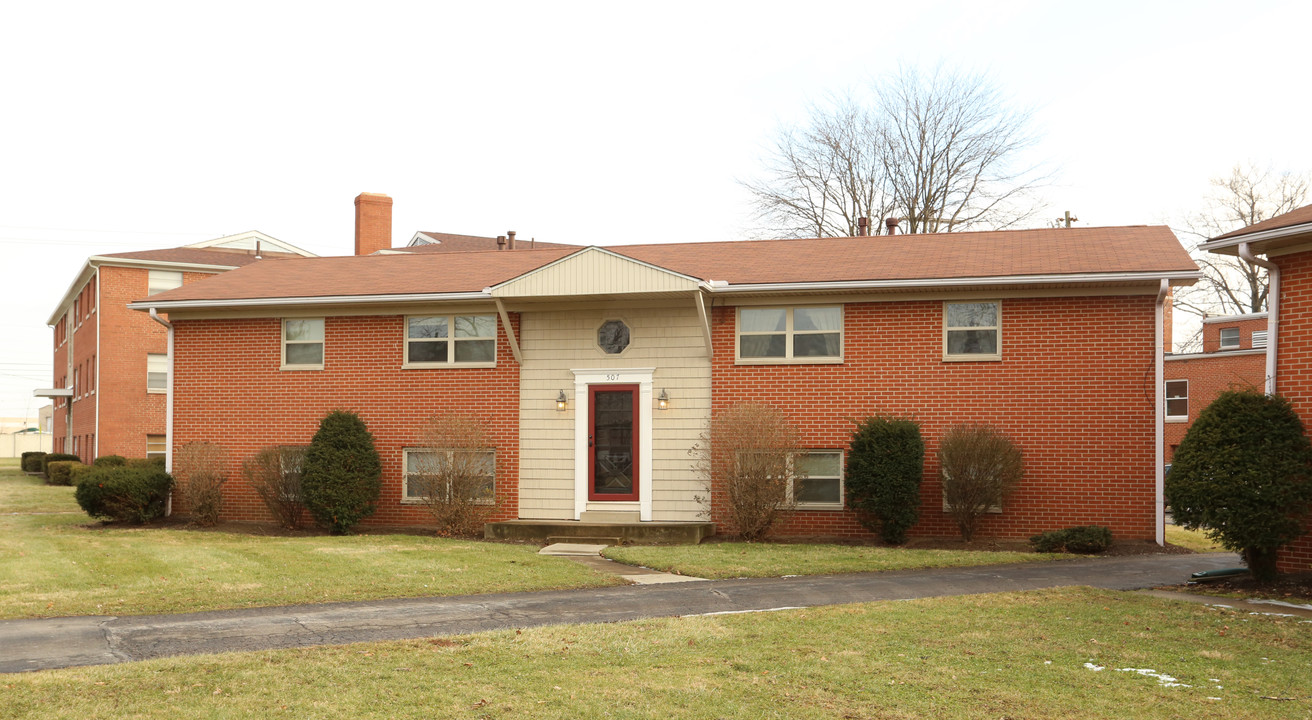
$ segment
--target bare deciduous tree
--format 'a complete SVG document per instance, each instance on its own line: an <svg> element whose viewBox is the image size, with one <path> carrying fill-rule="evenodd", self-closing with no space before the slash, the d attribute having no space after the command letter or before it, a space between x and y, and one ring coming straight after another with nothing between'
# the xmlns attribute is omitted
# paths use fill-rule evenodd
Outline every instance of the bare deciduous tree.
<svg viewBox="0 0 1312 720"><path fill-rule="evenodd" d="M945 232L976 227L1005 228L1021 222L1035 214L1028 195L1045 179L1033 166L1022 165L1022 154L1033 142L1028 114L1011 108L999 89L984 77L937 70L927 77L914 70L907 70L873 87L873 99L864 103L850 96L813 108L807 126L780 132L765 179L743 184L753 195L756 213L767 234L788 237L836 237L857 235L859 217L868 217L876 228L884 216L901 216L903 233Z"/></svg>
<svg viewBox="0 0 1312 720"><path fill-rule="evenodd" d="M189 504L192 517L196 523L202 526L212 526L217 524L222 508L222 487L227 479L227 454L222 446L207 442L191 442L182 446L175 452L173 460L173 474Z"/></svg>
<svg viewBox="0 0 1312 720"><path fill-rule="evenodd" d="M964 540L970 543L979 525L980 518L992 508L999 507L1012 495L1024 476L1023 452L1008 438L989 425L954 425L941 439L938 452L939 474L948 510L956 522Z"/></svg>
<svg viewBox="0 0 1312 720"><path fill-rule="evenodd" d="M1228 176L1212 178L1213 188L1203 210L1188 217L1178 224L1176 231L1187 242L1198 243L1296 209L1306 204L1312 180L1307 173L1276 172L1271 166L1259 166L1251 162L1234 166ZM1192 255L1206 276L1194 286L1178 290L1174 299L1174 308L1199 316L1255 313L1265 311L1267 295L1267 278L1265 269L1233 256L1196 251ZM1197 345L1197 337L1183 343Z"/></svg>
<svg viewBox="0 0 1312 720"><path fill-rule="evenodd" d="M797 460L804 455L798 432L781 411L764 405L745 404L734 406L712 417L707 431L690 451L697 460L696 466L711 494L724 499L723 506L733 527L741 538L749 541L759 539L767 533L781 510L792 508L795 504L791 490L797 480L804 478L799 473Z"/></svg>
<svg viewBox="0 0 1312 720"><path fill-rule="evenodd" d="M407 480L409 496L419 498L438 523L438 533L446 535L472 535L478 533L494 506L494 458L493 443L484 423L473 417L452 413L431 418L420 433L420 440L423 450L408 452Z"/></svg>

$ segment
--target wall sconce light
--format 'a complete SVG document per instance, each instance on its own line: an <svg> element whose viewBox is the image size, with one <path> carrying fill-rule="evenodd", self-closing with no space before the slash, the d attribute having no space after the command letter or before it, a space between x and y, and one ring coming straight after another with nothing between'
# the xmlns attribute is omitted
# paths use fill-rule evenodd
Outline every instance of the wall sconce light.
<svg viewBox="0 0 1312 720"><path fill-rule="evenodd" d="M668 409L669 405L669 397L666 390L663 388L658 398L658 406L660 410L664 410Z"/></svg>
<svg viewBox="0 0 1312 720"><path fill-rule="evenodd" d="M567 406L567 398L564 391L560 390L556 401L556 409L562 412L566 410Z"/></svg>

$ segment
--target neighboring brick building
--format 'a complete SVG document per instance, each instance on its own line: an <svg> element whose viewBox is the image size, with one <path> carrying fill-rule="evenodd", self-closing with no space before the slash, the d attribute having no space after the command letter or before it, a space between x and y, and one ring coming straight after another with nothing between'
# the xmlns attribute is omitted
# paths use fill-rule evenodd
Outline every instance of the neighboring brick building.
<svg viewBox="0 0 1312 720"><path fill-rule="evenodd" d="M689 454L712 413L739 402L765 402L788 412L813 452L799 508L780 523L780 535L868 535L844 506L843 463L853 419L876 413L914 415L929 442L920 522L913 534L955 535L943 509L934 456L939 436L956 422L988 422L1014 437L1026 453L1028 476L1014 500L982 527L984 534L1015 538L1075 524L1105 523L1121 538L1160 539L1161 349L1170 339L1164 318L1169 286L1193 283L1198 270L1168 228L1143 226L870 237L571 248L510 246L501 251L393 254L371 242L357 243L357 257L271 260L133 303L134 310L168 312L175 336L172 448L201 439L224 445L230 458L229 519L265 521L272 519L240 477L239 462L266 445L308 443L326 411L357 410L374 434L383 462L384 491L373 524L424 523L405 478L425 418L452 409L484 418L494 437L496 517L575 522L601 513L638 522L724 520L723 507L706 496Z"/></svg>
<svg viewBox="0 0 1312 720"><path fill-rule="evenodd" d="M1266 391L1284 396L1292 403L1307 428L1312 428L1312 204L1239 230L1222 235L1201 246L1212 252L1242 256L1247 253L1269 266L1271 274L1265 376L1267 380ZM1312 571L1312 518L1308 518L1308 533L1283 551L1279 565L1282 571Z"/></svg>
<svg viewBox="0 0 1312 720"><path fill-rule="evenodd" d="M85 463L107 454L135 457L166 453L167 368L168 338L165 328L144 314L127 310L126 303L258 261L258 257L309 256L307 252L254 231L175 248L90 256L47 322L54 331L54 388L35 392L54 401L52 434L54 451L78 454Z"/></svg>
<svg viewBox="0 0 1312 720"><path fill-rule="evenodd" d="M1165 359L1166 395L1166 462L1171 462L1176 449L1194 420L1222 391L1244 389L1261 391L1264 385L1267 321L1265 312L1247 315L1210 317L1203 320L1203 352L1184 354L1168 354Z"/></svg>

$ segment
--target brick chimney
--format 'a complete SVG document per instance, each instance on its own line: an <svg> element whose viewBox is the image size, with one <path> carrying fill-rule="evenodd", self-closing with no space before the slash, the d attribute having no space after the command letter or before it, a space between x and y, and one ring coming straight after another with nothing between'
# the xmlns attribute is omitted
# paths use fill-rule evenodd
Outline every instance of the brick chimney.
<svg viewBox="0 0 1312 720"><path fill-rule="evenodd" d="M355 198L355 256L370 255L377 251L392 248L392 207L393 201L388 195L373 193L362 193Z"/></svg>

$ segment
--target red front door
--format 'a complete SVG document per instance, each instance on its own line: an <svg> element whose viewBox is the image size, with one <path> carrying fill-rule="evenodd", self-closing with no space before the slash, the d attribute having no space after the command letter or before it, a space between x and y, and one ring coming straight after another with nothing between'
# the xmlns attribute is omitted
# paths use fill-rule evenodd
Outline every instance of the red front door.
<svg viewBox="0 0 1312 720"><path fill-rule="evenodd" d="M636 501L638 497L637 473L638 405L638 385L596 385L589 387L589 424L588 428L589 476L589 501Z"/></svg>

